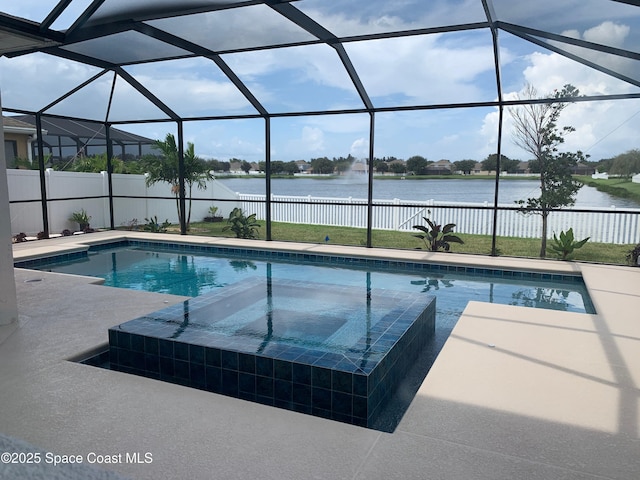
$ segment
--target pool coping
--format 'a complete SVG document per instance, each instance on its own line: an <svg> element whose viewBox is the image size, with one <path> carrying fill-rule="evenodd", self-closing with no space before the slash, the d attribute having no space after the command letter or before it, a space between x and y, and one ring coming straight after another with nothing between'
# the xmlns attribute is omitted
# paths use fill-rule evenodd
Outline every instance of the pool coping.
<svg viewBox="0 0 640 480"><path fill-rule="evenodd" d="M330 254L340 254L502 268L582 274L598 314L589 315L550 311L542 315L529 308L470 302L396 431L386 434L155 381L97 369L65 361L69 354L96 344L117 315L143 313L182 299L169 296L128 293L88 284L86 279L60 277L35 283L25 282L44 273L16 269L16 285L19 291L20 324L0 329L0 395L3 407L0 430L46 449L67 452L147 450L154 452L154 463L143 465L120 464L100 466L139 478L209 478L213 470L222 478L389 478L400 475L404 478L484 479L511 478L588 478L635 479L640 468L639 445L640 326L636 316L640 308L640 269L605 265L351 247L188 237L178 241ZM14 244L16 259L123 236L123 232L103 232L80 237ZM89 313L70 308L69 301L91 299L97 307ZM124 233L133 238L161 238L158 234ZM168 241L184 238L167 234ZM209 433L224 431L222 438ZM117 416L102 413L117 410Z"/></svg>

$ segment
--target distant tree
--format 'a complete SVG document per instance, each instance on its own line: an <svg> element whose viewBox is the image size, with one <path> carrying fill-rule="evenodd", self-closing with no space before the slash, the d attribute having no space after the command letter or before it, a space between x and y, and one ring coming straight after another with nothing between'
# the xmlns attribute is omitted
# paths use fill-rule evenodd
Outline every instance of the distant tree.
<svg viewBox="0 0 640 480"><path fill-rule="evenodd" d="M595 167L597 172L603 173L608 172L610 171L613 164L613 158L609 158L605 159L601 159L599 162L595 162L597 163Z"/></svg>
<svg viewBox="0 0 640 480"><path fill-rule="evenodd" d="M513 160L506 156L502 154L500 162L500 168L501 172L515 173L519 164L519 160ZM489 154L486 159L481 162L482 169L486 171L497 171L497 154Z"/></svg>
<svg viewBox="0 0 640 480"><path fill-rule="evenodd" d="M199 189L206 189L206 181L213 178L206 163L195 154L194 144L189 142L183 154L184 164L184 173L185 185L189 188L187 193L189 200L187 213L182 211L179 200L179 162L178 148L173 134L168 133L164 141L156 140L152 147L160 152L160 156L146 156L144 162L144 166L149 175L146 180L147 186L160 182L168 182L171 186L171 191L175 197L179 221L185 220L186 226L189 230L190 222L192 189L194 185Z"/></svg>
<svg viewBox="0 0 640 480"><path fill-rule="evenodd" d="M348 159L341 158L339 159L334 160L334 167L336 171L340 174L347 172L351 169L353 162L348 160Z"/></svg>
<svg viewBox="0 0 640 480"><path fill-rule="evenodd" d="M640 172L640 150L636 149L632 149L613 158L609 173L613 175L619 175L625 178L630 178L634 175Z"/></svg>
<svg viewBox="0 0 640 480"><path fill-rule="evenodd" d="M244 174L249 174L249 173L252 168L252 164L245 160L242 160L240 168L246 173Z"/></svg>
<svg viewBox="0 0 640 480"><path fill-rule="evenodd" d="M571 176L571 168L586 157L580 152L558 152L558 148L564 141L564 136L576 130L572 126L558 127L558 121L561 113L568 104L560 99L579 96L579 90L568 84L561 90L553 93L551 102L526 104L520 107L512 107L509 111L514 123L514 143L532 155L537 162L540 172L540 197L517 201L528 210L541 215L542 225L540 257L546 257L548 218L551 209L574 204L576 194L582 185ZM530 84L525 87L526 98L531 99L539 98L536 89Z"/></svg>
<svg viewBox="0 0 640 480"><path fill-rule="evenodd" d="M423 175L427 173L427 167L429 163L425 157L419 156L413 156L406 160L406 165L407 171L416 175Z"/></svg>
<svg viewBox="0 0 640 480"><path fill-rule="evenodd" d="M405 163L403 162L395 162L395 161L391 163L390 162L389 167L392 172L396 174L403 174L407 172L407 168Z"/></svg>
<svg viewBox="0 0 640 480"><path fill-rule="evenodd" d="M379 160L375 161L374 166L377 172L380 173L385 173L390 170L389 169L389 164L382 160Z"/></svg>
<svg viewBox="0 0 640 480"><path fill-rule="evenodd" d="M334 171L334 164L331 160L326 157L320 157L322 158L311 159L311 168L313 169L313 173L318 174L332 174Z"/></svg>
<svg viewBox="0 0 640 480"><path fill-rule="evenodd" d="M471 173L474 169L477 162L474 160L462 160L454 162L455 170L460 171L464 174L471 174Z"/></svg>
<svg viewBox="0 0 640 480"><path fill-rule="evenodd" d="M285 173L289 175L294 175L299 172L299 168L297 163L294 161L290 161L285 163L283 168L284 172Z"/></svg>
<svg viewBox="0 0 640 480"><path fill-rule="evenodd" d="M211 160L206 160L204 161L207 166L209 170L217 172L227 172L230 170L230 166L229 162L220 161L215 159L209 159Z"/></svg>
<svg viewBox="0 0 640 480"><path fill-rule="evenodd" d="M284 172L284 162L280 160L275 160L277 161L271 161L270 164L270 170L272 174L280 174Z"/></svg>

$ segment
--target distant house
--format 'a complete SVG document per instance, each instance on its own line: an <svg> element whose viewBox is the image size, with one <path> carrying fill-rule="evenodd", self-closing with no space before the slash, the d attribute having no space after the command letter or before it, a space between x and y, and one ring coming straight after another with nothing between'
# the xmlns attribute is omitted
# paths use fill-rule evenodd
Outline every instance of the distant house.
<svg viewBox="0 0 640 480"><path fill-rule="evenodd" d="M299 160L295 162L298 167L298 171L301 173L307 173L310 169L310 164L304 160Z"/></svg>
<svg viewBox="0 0 640 480"><path fill-rule="evenodd" d="M432 175L447 175L453 173L453 164L448 160L440 160L427 166L427 174Z"/></svg>
<svg viewBox="0 0 640 480"><path fill-rule="evenodd" d="M531 171L529 167L529 162L525 161L520 161L517 166L516 168L516 172L514 173L523 174L527 174L531 173Z"/></svg>
<svg viewBox="0 0 640 480"><path fill-rule="evenodd" d="M572 167L572 173L576 175L591 175L595 173L596 171L595 166L593 166L583 162L579 162L576 166Z"/></svg>
<svg viewBox="0 0 640 480"><path fill-rule="evenodd" d="M43 143L45 156L50 156L50 162L54 163L77 157L99 155L107 152L105 128L103 124L96 122L46 117L42 116ZM138 158L146 154L153 154L158 152L153 150L154 140L115 128L111 127L109 133L113 149L113 155L122 159L133 158ZM5 117L29 126L35 135L36 127L35 115L20 115L13 117ZM34 138L29 144L28 153L25 158L37 158L37 143Z"/></svg>
<svg viewBox="0 0 640 480"><path fill-rule="evenodd" d="M3 116L2 119L4 130L4 146L7 166L11 168L15 167L15 162L17 158L32 160L32 151L31 144L37 137L37 131L34 125L28 123L11 116Z"/></svg>
<svg viewBox="0 0 640 480"><path fill-rule="evenodd" d="M484 170L483 171L482 163L477 161L472 171L472 174L477 175L484 175L489 174L489 172Z"/></svg>

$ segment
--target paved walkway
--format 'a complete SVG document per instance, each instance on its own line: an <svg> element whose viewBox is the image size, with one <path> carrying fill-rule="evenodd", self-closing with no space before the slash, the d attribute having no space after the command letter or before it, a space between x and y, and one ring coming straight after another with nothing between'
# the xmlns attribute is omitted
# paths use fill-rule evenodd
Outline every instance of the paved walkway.
<svg viewBox="0 0 640 480"><path fill-rule="evenodd" d="M598 314L588 315L470 302L397 429L392 434L374 431L166 383L74 363L67 359L105 344L107 327L183 300L175 296L122 290L96 285L94 279L16 269L20 318L18 326L0 327L0 433L29 443L45 452L82 456L86 464L92 453L116 459L151 453L151 463L93 464L132 479L392 479L484 480L609 479L638 480L640 469L640 269L572 263L318 245L247 241L251 247L414 259L515 268L582 272ZM14 258L28 258L52 250L78 248L82 241L106 240L122 233L104 232L81 238L65 238L14 245ZM238 240L168 236L173 240L226 244L244 243Z"/></svg>

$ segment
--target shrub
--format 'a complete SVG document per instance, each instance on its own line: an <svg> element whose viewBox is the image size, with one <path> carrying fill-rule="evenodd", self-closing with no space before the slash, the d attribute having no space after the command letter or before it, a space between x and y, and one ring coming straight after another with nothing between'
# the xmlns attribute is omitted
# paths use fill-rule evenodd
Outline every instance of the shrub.
<svg viewBox="0 0 640 480"><path fill-rule="evenodd" d="M558 238L554 232L551 248L562 260L569 260L575 249L581 248L588 241L590 237L577 241L574 238L574 234L571 227L567 232L562 231Z"/></svg>
<svg viewBox="0 0 640 480"><path fill-rule="evenodd" d="M231 212L227 221L228 225L223 228L223 232L230 230L234 232L237 238L248 239L253 239L257 237L258 229L260 226L256 220L256 214L252 214L246 217L241 208L236 207Z"/></svg>
<svg viewBox="0 0 640 480"><path fill-rule="evenodd" d="M639 262L640 258L640 244L637 244L633 249L629 251L627 256L626 257L628 263L632 266L640 266Z"/></svg>
<svg viewBox="0 0 640 480"><path fill-rule="evenodd" d="M457 236L452 233L455 226L453 223L447 224L443 227L430 220L428 217L423 217L428 226L420 225L414 225L413 228L422 231L423 234L414 235L414 237L421 239L424 243L427 250L433 251L437 251L441 249L448 252L450 249L450 243L454 243L463 244L464 242Z"/></svg>
<svg viewBox="0 0 640 480"><path fill-rule="evenodd" d="M151 218L144 218L147 223L143 226L144 231L148 231L154 233L163 233L167 232L168 227L172 225L167 219L161 224L159 224L157 216L155 216Z"/></svg>

